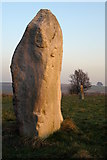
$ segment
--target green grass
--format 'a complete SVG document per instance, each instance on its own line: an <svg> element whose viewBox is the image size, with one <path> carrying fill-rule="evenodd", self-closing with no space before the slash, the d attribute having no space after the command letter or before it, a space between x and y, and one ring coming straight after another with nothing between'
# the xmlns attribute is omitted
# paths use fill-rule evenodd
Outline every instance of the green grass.
<svg viewBox="0 0 107 160"><path fill-rule="evenodd" d="M2 118L3 120L3 147L2 145L3 158L7 159L10 158L28 159L32 158L39 159L67 159L67 160L75 158L79 158L85 159L92 158L96 159L100 158L104 158L105 154L105 146L106 142L105 137L105 131L106 127L105 122L105 97L104 95L100 95L86 96L84 101L80 100L78 96L74 95L66 95L68 96L63 96L62 101L62 112L64 119L64 121L61 127L61 129L56 132L48 137L48 138L44 140L32 138L22 137L19 136L15 119L15 116L13 111L12 100L12 96L3 96Z"/></svg>

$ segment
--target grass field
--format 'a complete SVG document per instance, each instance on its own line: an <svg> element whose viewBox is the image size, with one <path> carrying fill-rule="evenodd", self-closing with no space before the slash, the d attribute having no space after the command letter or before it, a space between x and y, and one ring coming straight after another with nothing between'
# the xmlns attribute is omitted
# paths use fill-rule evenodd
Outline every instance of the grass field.
<svg viewBox="0 0 107 160"><path fill-rule="evenodd" d="M103 95L94 95L86 96L84 101L80 100L78 96L74 95L70 96L71 95L67 95L62 97L62 113L64 118L64 122L63 122L60 130L51 135L46 139L45 140L39 139L35 137L34 138L20 137L18 133L17 127L13 110L12 101L12 96L3 96L3 102L2 100L3 106L2 105L3 134L3 141L2 152L4 160L5 159L14 158L25 159L31 159L29 158L41 159L45 160L46 159L65 159L67 160L76 158L81 159L79 158L86 159L92 158L97 159L106 157L105 152L105 146L107 143L105 136L106 123L105 122L105 96Z"/></svg>

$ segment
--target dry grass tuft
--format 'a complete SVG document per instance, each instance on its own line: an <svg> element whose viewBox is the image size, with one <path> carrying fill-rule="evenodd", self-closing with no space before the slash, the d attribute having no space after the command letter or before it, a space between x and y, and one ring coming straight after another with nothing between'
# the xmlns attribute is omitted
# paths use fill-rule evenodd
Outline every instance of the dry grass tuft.
<svg viewBox="0 0 107 160"><path fill-rule="evenodd" d="M81 150L77 152L73 157L74 158L84 159L88 159L92 158L87 150Z"/></svg>
<svg viewBox="0 0 107 160"><path fill-rule="evenodd" d="M87 110L85 108L81 108L80 111L81 112L85 112Z"/></svg>
<svg viewBox="0 0 107 160"><path fill-rule="evenodd" d="M76 133L79 133L79 129L76 125L71 118L66 118L63 122L61 126L61 130L69 132L70 131L72 131Z"/></svg>

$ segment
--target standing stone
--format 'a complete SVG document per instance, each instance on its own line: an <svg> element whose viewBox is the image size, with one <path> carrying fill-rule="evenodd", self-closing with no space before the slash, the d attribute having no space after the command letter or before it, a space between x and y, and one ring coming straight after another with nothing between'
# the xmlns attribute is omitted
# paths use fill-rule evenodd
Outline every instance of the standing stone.
<svg viewBox="0 0 107 160"><path fill-rule="evenodd" d="M29 23L21 40L16 48L12 59L11 68L12 77L13 85L13 103L20 135L31 136L35 135L39 137L46 137L50 134L59 129L63 118L61 112L61 96L60 77L63 49L63 43L62 32L59 24L55 16L48 10L40 10L34 19Z"/></svg>
<svg viewBox="0 0 107 160"><path fill-rule="evenodd" d="M80 89L81 87L81 99L84 100L84 92L83 85L81 85Z"/></svg>

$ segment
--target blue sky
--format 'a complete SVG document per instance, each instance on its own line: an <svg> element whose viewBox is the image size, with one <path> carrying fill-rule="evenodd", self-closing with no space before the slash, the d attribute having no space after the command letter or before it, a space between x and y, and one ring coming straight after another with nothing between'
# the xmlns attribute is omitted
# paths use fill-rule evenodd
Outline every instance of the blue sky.
<svg viewBox="0 0 107 160"><path fill-rule="evenodd" d="M2 65L2 81L11 81L10 67L11 59L15 49L21 38L24 32L27 25L37 13L41 8L45 8L50 9L57 18L62 29L63 33L63 59L61 77L61 83L69 83L69 75L73 73L75 69L79 68L88 73L91 83L96 85L97 81L101 81L105 84L105 3L92 2L86 3L80 2L76 3L72 2L67 3L67 2L46 3L40 2L42 3L36 2L32 3L28 2L23 3L17 2L19 3L2 3Z"/></svg>

